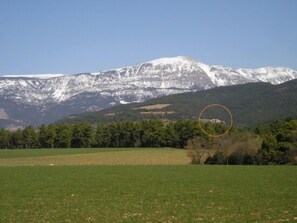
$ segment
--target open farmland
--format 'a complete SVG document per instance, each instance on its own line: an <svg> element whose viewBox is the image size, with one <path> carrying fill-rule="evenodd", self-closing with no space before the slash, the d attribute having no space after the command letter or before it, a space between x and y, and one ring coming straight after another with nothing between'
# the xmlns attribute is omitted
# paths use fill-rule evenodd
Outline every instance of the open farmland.
<svg viewBox="0 0 297 223"><path fill-rule="evenodd" d="M28 150L25 156L24 150L6 151L1 151L0 183L0 222L124 222L270 222L297 222L297 168L293 166L223 166L191 165L187 164L188 160L185 150L157 149L139 149L139 154L132 157L131 153L135 153L136 149L99 149L91 152L87 149L83 150L70 149L70 150ZM151 154L164 155L176 159L169 162L165 162L161 165L150 165L144 157L157 158ZM101 161L93 164L112 164L110 165L81 165L90 163L82 162L88 154L90 158L105 154ZM104 163L102 160L107 159L107 153L116 158L115 152L122 156L122 165L115 165L115 160ZM140 165L135 160L139 161L141 153L146 154L141 157L144 165ZM58 162L53 166L48 166L49 157L51 162ZM17 159L27 160L21 164L17 163ZM177 153L182 156L178 162ZM46 159L43 164L39 159ZM31 159L33 166L28 166ZM182 159L185 165L174 165L182 163ZM80 161L74 162L74 157ZM81 155L84 159L78 159ZM64 156L64 160L58 159ZM159 162L166 160L162 158ZM13 161L8 163L8 159Z"/></svg>
<svg viewBox="0 0 297 223"><path fill-rule="evenodd" d="M8 166L25 165L29 166L36 165L172 165L189 164L190 160L187 156L186 150L181 149L161 148L163 149L149 148L142 148L132 149L128 148L118 149L109 148L107 149L48 149L12 150L0 150L0 166Z"/></svg>

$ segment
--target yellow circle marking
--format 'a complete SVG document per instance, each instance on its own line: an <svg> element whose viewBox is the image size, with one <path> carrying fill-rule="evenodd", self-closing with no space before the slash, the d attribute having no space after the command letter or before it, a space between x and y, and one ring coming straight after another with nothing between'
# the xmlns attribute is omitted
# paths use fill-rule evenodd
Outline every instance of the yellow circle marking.
<svg viewBox="0 0 297 223"><path fill-rule="evenodd" d="M211 104L207 106L200 112L199 117L199 125L203 133L204 133L210 137L220 137L226 135L231 129L233 125L233 117L231 111L226 107L220 104ZM211 134L207 132L203 128L201 124L201 117L204 111L212 107L219 107L224 109L229 114L230 120L230 125L228 129L222 134L216 135Z"/></svg>

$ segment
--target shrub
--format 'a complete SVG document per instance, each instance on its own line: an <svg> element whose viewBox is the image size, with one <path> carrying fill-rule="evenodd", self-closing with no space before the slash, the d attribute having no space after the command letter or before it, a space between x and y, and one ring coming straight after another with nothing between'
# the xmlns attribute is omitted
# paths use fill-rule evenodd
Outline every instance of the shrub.
<svg viewBox="0 0 297 223"><path fill-rule="evenodd" d="M238 165L243 164L243 160L244 156L242 153L238 152L234 152L228 156L228 164L233 165Z"/></svg>
<svg viewBox="0 0 297 223"><path fill-rule="evenodd" d="M192 158L192 163L197 164L204 164L202 163L211 164L233 164L231 165L240 164L255 164L256 156L261 147L262 141L259 136L253 134L248 132L234 132L233 134L218 138L195 138L188 141L188 156Z"/></svg>

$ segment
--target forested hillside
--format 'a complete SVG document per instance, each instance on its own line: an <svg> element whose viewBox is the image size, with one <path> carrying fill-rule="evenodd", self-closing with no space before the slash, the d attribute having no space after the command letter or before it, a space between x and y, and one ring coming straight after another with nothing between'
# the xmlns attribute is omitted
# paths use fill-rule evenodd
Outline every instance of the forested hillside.
<svg viewBox="0 0 297 223"><path fill-rule="evenodd" d="M297 115L297 80L293 80L279 85L272 85L268 83L254 83L225 87L220 87L208 90L192 93L186 93L173 95L150 100L143 103L137 103L117 106L98 112L93 112L74 115L60 121L62 123L77 123L81 122L98 123L109 123L114 121L131 120L156 119L170 120L187 119L197 120L199 112L206 106L210 104L216 103L224 105L230 109L233 115L235 125L240 127L247 126L253 126L259 123L267 122L272 120L285 118Z"/></svg>

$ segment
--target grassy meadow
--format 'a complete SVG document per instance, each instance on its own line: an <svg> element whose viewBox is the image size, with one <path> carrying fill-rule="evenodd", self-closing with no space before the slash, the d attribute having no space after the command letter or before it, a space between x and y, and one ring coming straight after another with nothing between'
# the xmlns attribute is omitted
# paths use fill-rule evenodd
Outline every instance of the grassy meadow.
<svg viewBox="0 0 297 223"><path fill-rule="evenodd" d="M0 151L0 222L123 222L247 222L297 222L297 168L293 166L224 166L190 165L185 150L173 149L130 149L80 149L38 150L6 150Z"/></svg>

